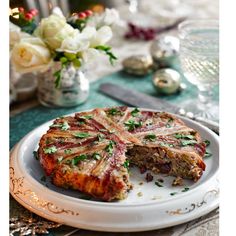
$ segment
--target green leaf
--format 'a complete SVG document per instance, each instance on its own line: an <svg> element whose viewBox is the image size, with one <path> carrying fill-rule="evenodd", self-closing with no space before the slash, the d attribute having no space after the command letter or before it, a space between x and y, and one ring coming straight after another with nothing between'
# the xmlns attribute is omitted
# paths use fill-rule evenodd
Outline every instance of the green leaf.
<svg viewBox="0 0 236 236"><path fill-rule="evenodd" d="M160 182L155 182L155 186L156 184L158 187L162 187L164 186L159 183Z"/></svg>
<svg viewBox="0 0 236 236"><path fill-rule="evenodd" d="M68 123L68 122L65 121L65 123L64 121L61 127L61 131L62 129L64 131L69 129L70 127Z"/></svg>
<svg viewBox="0 0 236 236"><path fill-rule="evenodd" d="M182 191L182 192L186 192L190 190L190 188L189 187L185 187Z"/></svg>
<svg viewBox="0 0 236 236"><path fill-rule="evenodd" d="M109 58L109 60L112 66L114 64L114 60L117 60L117 58L111 51L111 47L104 45L99 45L94 48L101 51L103 51Z"/></svg>
<svg viewBox="0 0 236 236"><path fill-rule="evenodd" d="M100 154L98 153L93 153L92 158L96 160L100 160L101 158Z"/></svg>
<svg viewBox="0 0 236 236"><path fill-rule="evenodd" d="M97 136L98 138L99 143L100 142L104 140L105 136L102 134L98 134Z"/></svg>
<svg viewBox="0 0 236 236"><path fill-rule="evenodd" d="M174 134L174 137L178 139L188 139L192 140L195 139L195 136L188 134Z"/></svg>
<svg viewBox="0 0 236 236"><path fill-rule="evenodd" d="M90 137L90 134L81 132L82 133L78 133L72 134L77 138L82 138L80 139Z"/></svg>
<svg viewBox="0 0 236 236"><path fill-rule="evenodd" d="M177 192L173 192L169 194L172 196L173 196L179 193Z"/></svg>
<svg viewBox="0 0 236 236"><path fill-rule="evenodd" d="M131 115L134 117L137 117L140 111L138 108L135 108L135 109L131 111Z"/></svg>
<svg viewBox="0 0 236 236"><path fill-rule="evenodd" d="M154 134L149 134L147 135L143 138L150 140L152 142L154 142L156 139L156 135Z"/></svg>
<svg viewBox="0 0 236 236"><path fill-rule="evenodd" d="M121 110L120 112L119 110L115 108L112 108L108 110L108 115L112 115L112 116L116 115L121 114Z"/></svg>
<svg viewBox="0 0 236 236"><path fill-rule="evenodd" d="M160 142L160 146L167 147L174 147L174 145L173 144L163 143L165 142Z"/></svg>
<svg viewBox="0 0 236 236"><path fill-rule="evenodd" d="M123 165L124 167L128 169L129 167L129 163L130 165L129 160L126 160Z"/></svg>
<svg viewBox="0 0 236 236"><path fill-rule="evenodd" d="M142 126L142 122L141 121L137 122L133 120L130 120L124 123L126 127L127 126L128 127L128 131L133 131L133 130Z"/></svg>
<svg viewBox="0 0 236 236"><path fill-rule="evenodd" d="M80 161L87 159L87 155L83 154L82 155L74 157L71 161L72 166L73 165L77 165L79 162Z"/></svg>
<svg viewBox="0 0 236 236"><path fill-rule="evenodd" d="M93 116L91 115L84 115L86 116L81 116L78 118L86 120L88 119L92 119Z"/></svg>
<svg viewBox="0 0 236 236"><path fill-rule="evenodd" d="M192 145L196 144L198 142L195 140L181 140L181 146L185 146Z"/></svg>
<svg viewBox="0 0 236 236"><path fill-rule="evenodd" d="M109 144L105 147L105 151L109 153L109 155L112 155L114 146L116 143L115 142L111 140L110 142L109 140Z"/></svg>
<svg viewBox="0 0 236 236"><path fill-rule="evenodd" d="M59 89L58 88L60 87L61 77L61 71L63 69L61 69L57 71L52 75L56 78L56 79L54 83L55 84L55 88Z"/></svg>
<svg viewBox="0 0 236 236"><path fill-rule="evenodd" d="M213 154L207 151L206 152L204 156L204 158L211 157L212 155Z"/></svg>
<svg viewBox="0 0 236 236"><path fill-rule="evenodd" d="M64 152L66 154L71 154L72 152L72 150L70 149L65 149Z"/></svg>
<svg viewBox="0 0 236 236"><path fill-rule="evenodd" d="M206 145L207 148L210 144L210 141L208 140L204 140L204 142Z"/></svg>
<svg viewBox="0 0 236 236"><path fill-rule="evenodd" d="M58 149L54 146L50 146L52 147L44 148L44 153L47 154L52 154L56 152L57 150Z"/></svg>

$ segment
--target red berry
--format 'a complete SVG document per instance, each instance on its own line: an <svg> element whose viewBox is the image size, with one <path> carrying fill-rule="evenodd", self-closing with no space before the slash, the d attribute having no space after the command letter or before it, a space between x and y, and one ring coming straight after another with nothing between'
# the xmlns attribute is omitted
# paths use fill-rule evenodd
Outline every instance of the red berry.
<svg viewBox="0 0 236 236"><path fill-rule="evenodd" d="M94 14L93 13L91 10L87 10L84 12L88 18L90 16Z"/></svg>
<svg viewBox="0 0 236 236"><path fill-rule="evenodd" d="M34 17L33 16L32 14L28 12L28 13L25 14L25 18L26 20L30 20Z"/></svg>
<svg viewBox="0 0 236 236"><path fill-rule="evenodd" d="M78 15L80 19L83 19L87 17L86 13L82 12L79 12Z"/></svg>
<svg viewBox="0 0 236 236"><path fill-rule="evenodd" d="M24 12L24 8L23 7L19 7L18 10L21 14L22 13Z"/></svg>
<svg viewBox="0 0 236 236"><path fill-rule="evenodd" d="M32 9L28 12L34 16L38 14L38 10L36 9Z"/></svg>

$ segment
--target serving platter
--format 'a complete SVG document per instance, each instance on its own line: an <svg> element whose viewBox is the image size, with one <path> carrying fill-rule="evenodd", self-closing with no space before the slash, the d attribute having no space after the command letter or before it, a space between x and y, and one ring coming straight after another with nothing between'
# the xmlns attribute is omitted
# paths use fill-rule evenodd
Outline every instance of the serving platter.
<svg viewBox="0 0 236 236"><path fill-rule="evenodd" d="M140 174L140 171L134 167L130 168L130 179L133 185L133 189L129 193L127 199L114 202L102 202L91 199L77 191L61 189L51 184L50 177L45 178L43 169L41 167L39 161L34 158L33 153L38 147L38 143L41 137L47 130L54 121L50 121L40 126L29 133L15 146L11 152L10 165L10 191L13 197L21 204L29 210L47 219L75 227L92 230L115 232L131 232L158 229L176 225L195 219L209 212L218 207L219 203L219 185L218 180L219 158L219 143L217 135L207 128L191 120L181 117L182 120L190 127L196 130L201 134L202 138L211 141L208 151L213 155L205 159L206 169L203 175L199 181L195 183L184 179L184 185L173 187L171 184L175 177L167 176L162 174L154 175L154 180L150 182L145 181L145 174Z"/></svg>

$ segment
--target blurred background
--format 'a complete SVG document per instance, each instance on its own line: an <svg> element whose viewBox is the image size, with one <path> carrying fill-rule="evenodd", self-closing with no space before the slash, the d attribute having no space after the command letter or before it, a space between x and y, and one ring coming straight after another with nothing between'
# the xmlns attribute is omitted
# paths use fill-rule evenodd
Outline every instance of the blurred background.
<svg viewBox="0 0 236 236"><path fill-rule="evenodd" d="M114 8L120 13L120 20L113 28L113 37L110 44L114 53L118 58L117 62L114 66L110 66L106 57L99 56L94 63L95 66L99 61L99 66L93 67L92 65L93 70L88 70L88 77L91 83L108 74L122 69L122 61L129 56L141 54L150 54L150 46L154 38L162 34L177 35L177 23L185 19L219 19L219 4L217 0L75 0L10 0L9 13L11 22L15 21L13 14L18 11L18 7L22 7L26 10L35 9L39 11L35 19L37 23L43 18L49 16L52 10L55 6L59 6L65 16L69 16L74 13L80 12L84 10L89 9L96 13L103 12L105 8ZM12 70L11 73L11 94L13 103L24 101L36 95L36 83L33 84L33 80L31 75L25 76L20 81L19 79L21 76ZM132 23L135 27L134 30L139 32L147 29L148 33L144 37L140 37L132 33ZM158 28L165 28L157 35L148 32ZM29 92L26 87L27 85L30 87Z"/></svg>

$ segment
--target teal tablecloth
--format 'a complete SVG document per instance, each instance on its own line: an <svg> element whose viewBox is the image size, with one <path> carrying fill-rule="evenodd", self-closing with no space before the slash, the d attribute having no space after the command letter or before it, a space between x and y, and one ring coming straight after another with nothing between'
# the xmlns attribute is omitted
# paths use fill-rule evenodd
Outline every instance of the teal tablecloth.
<svg viewBox="0 0 236 236"><path fill-rule="evenodd" d="M90 96L87 101L83 104L76 107L68 108L50 108L44 107L40 105L14 116L10 120L10 146L11 148L23 137L29 132L33 129L47 121L62 115L80 111L97 107L102 107L118 105L124 104L106 96L98 91L99 85L105 82L109 82L117 84L133 89L137 90L150 95L160 97L171 102L179 105L182 102L197 96L197 90L194 86L190 84L182 77L182 81L188 85L187 89L178 94L173 95L169 96L162 96L157 93L155 89L152 85L151 79L152 75L144 77L133 77L128 75L123 72L116 72L118 73L111 74L91 84Z"/></svg>

